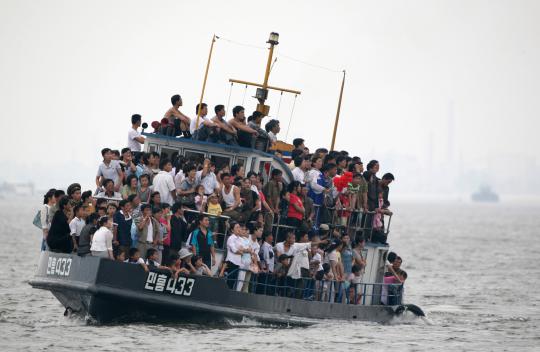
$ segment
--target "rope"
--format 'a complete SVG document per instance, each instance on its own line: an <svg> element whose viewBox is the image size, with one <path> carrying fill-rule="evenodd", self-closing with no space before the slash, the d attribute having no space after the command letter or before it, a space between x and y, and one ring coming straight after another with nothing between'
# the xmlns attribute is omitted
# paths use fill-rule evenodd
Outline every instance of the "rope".
<svg viewBox="0 0 540 352"><path fill-rule="evenodd" d="M270 73L271 73L275 64L277 60L277 58L276 56L270 68Z"/></svg>
<svg viewBox="0 0 540 352"><path fill-rule="evenodd" d="M227 117L228 113L228 110L231 98L233 85L235 83L231 82L229 93L229 95L226 107L225 108L226 113L225 117Z"/></svg>
<svg viewBox="0 0 540 352"><path fill-rule="evenodd" d="M295 93L295 97L294 99L292 108L289 123L287 128L285 141L286 143L288 139L288 135L291 123L292 120L295 107L296 99L297 99L297 95Z"/></svg>
<svg viewBox="0 0 540 352"><path fill-rule="evenodd" d="M264 47L246 43L239 42L237 41L222 37L218 37L219 39L230 43L233 44L241 46L253 48L262 50L266 50L268 48Z"/></svg>
<svg viewBox="0 0 540 352"><path fill-rule="evenodd" d="M242 102L242 107L244 104L244 103L247 91L248 86L246 83L245 88L245 89Z"/></svg>
<svg viewBox="0 0 540 352"><path fill-rule="evenodd" d="M279 115L280 109L283 93L283 91L281 91L280 97L278 105L278 107L276 115L276 119L278 119Z"/></svg>
<svg viewBox="0 0 540 352"><path fill-rule="evenodd" d="M279 54L278 53L277 57L281 57L299 63L316 68L324 70L335 73L340 73L343 71L341 70L337 70L320 65L311 63L301 60L295 58L287 55Z"/></svg>

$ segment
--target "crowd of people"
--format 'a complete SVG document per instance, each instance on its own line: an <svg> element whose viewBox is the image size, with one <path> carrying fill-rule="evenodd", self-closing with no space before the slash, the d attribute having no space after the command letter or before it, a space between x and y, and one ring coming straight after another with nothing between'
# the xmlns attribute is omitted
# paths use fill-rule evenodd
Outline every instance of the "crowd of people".
<svg viewBox="0 0 540 352"><path fill-rule="evenodd" d="M210 160L187 159L181 156L171 160L155 152L141 152L145 138L139 131L142 116L132 115L127 146L121 150L103 149L95 179L96 189L83 192L79 183L71 184L66 190L50 189L44 196L43 204L34 222L43 232L42 250L97 256L140 265L146 270L169 270L173 275L186 274L213 275L225 277L232 288L240 291L295 296L307 299L325 299L358 303L361 295L350 289L360 284L366 263L364 248L366 241L386 244L385 215L390 215L389 186L395 177L389 173L378 178L379 162L371 159L365 170L361 159L344 151L329 151L321 147L312 153L301 138L294 139L290 166L293 180L285 185L282 170L274 169L267 176L251 171L247 173L244 165L223 165L219 168ZM178 94L171 98L172 105L162 120L152 123L155 133L266 150L276 144L280 123L271 119L262 130L262 115L255 111L246 121L243 106L232 108L233 118L226 122L223 104L215 106L215 117L207 118L207 104L196 105L197 118L190 118L181 112L182 100ZM394 256L390 256L385 283L402 283L407 276ZM224 260L218 260L215 248L226 249ZM324 286L324 282L338 282L340 287Z"/></svg>

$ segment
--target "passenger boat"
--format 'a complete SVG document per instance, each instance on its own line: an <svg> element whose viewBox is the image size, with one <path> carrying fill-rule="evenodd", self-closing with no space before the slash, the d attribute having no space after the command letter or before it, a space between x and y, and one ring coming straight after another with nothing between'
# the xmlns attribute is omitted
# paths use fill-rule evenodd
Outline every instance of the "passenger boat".
<svg viewBox="0 0 540 352"><path fill-rule="evenodd" d="M420 308L411 304L402 304L403 285L383 283L388 245L367 242L363 255L368 264L361 283L345 290L340 282L311 280L310 284L304 282L300 291L296 287L253 279L246 293L239 291L229 279L218 277L182 275L176 278L167 271L159 270L147 272L140 266L89 256L81 257L74 254L66 254L43 251L41 255L36 275L30 282L31 287L50 291L68 311L103 322L117 321L122 319L139 320L153 317L162 320L215 322L225 319L242 319L246 317L269 323L308 325L329 319L371 321L385 323L407 311L420 316L425 315ZM146 152L157 152L173 160L179 155L188 158L210 159L218 166L238 164L244 166L246 172L253 171L262 174L266 181L274 168L283 171L283 179L286 184L293 179L290 169L282 159L263 151L235 146L202 142L191 139L171 137L153 133L144 133L146 138L144 148ZM217 264L223 260L225 243L229 233L225 230L220 241L222 247L217 250ZM258 110L268 113L268 108L260 98ZM274 226L276 231L284 225L278 220ZM346 225L356 230L360 228L357 223ZM271 49L278 42L270 38ZM388 235L390 224L389 218L385 230ZM266 74L263 89L268 89ZM344 293L343 298L334 299ZM386 299L387 304L381 304Z"/></svg>

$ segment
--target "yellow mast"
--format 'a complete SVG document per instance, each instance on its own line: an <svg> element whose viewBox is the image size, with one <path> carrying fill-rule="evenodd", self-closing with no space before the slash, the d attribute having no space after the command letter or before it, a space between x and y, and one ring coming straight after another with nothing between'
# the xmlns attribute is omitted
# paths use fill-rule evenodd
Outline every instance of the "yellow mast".
<svg viewBox="0 0 540 352"><path fill-rule="evenodd" d="M214 33L212 40L210 50L206 67L206 69L203 83L202 90L199 103L199 107L197 110L197 116L196 125L195 129L198 129L201 111L201 106L202 104L205 91L210 64L214 45L217 37Z"/></svg>
<svg viewBox="0 0 540 352"><path fill-rule="evenodd" d="M343 77L340 92L337 110L334 127L333 131L332 140L331 144L330 151L334 150L335 142L337 131L340 113L341 107L342 99L344 88L346 72L347 71L343 70Z"/></svg>

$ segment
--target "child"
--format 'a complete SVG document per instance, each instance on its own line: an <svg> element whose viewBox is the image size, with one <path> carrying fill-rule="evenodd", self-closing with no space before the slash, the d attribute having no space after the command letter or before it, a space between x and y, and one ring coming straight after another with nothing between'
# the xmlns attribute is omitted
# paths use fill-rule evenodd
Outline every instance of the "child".
<svg viewBox="0 0 540 352"><path fill-rule="evenodd" d="M195 206L197 211L203 212L206 210L207 200L207 196L204 195L204 186L202 185L198 185L195 189Z"/></svg>
<svg viewBox="0 0 540 352"><path fill-rule="evenodd" d="M146 256L146 265L147 265L149 269L168 269L168 267L163 266L159 264L158 257L158 252L157 250L153 248L149 248L147 251Z"/></svg>
<svg viewBox="0 0 540 352"><path fill-rule="evenodd" d="M124 262L126 261L125 252L120 250L118 248L114 250L113 253L116 261L120 262Z"/></svg>
<svg viewBox="0 0 540 352"><path fill-rule="evenodd" d="M177 279L179 274L182 273L187 275L191 272L185 268L182 268L182 262L178 253L172 253L169 258L169 260L167 266L174 278Z"/></svg>
<svg viewBox="0 0 540 352"><path fill-rule="evenodd" d="M212 274L210 270L207 265L203 263L203 258L200 256L196 255L191 258L191 263L195 270L192 274L199 275L212 276Z"/></svg>
<svg viewBox="0 0 540 352"><path fill-rule="evenodd" d="M332 281L334 280L334 276L332 272L331 267L329 263L324 263L323 266L324 275L323 276L323 281L321 287L322 294L321 297L321 301L329 301L330 297L330 290L332 286Z"/></svg>
<svg viewBox="0 0 540 352"><path fill-rule="evenodd" d="M278 259L278 262L275 268L274 272L278 295L285 296L286 290L287 273L288 273L290 265L290 259L292 257L285 254L281 254Z"/></svg>
<svg viewBox="0 0 540 352"><path fill-rule="evenodd" d="M208 201L208 207L207 212L211 215L210 220L210 228L214 234L215 233L218 232L219 218L218 218L222 213L222 208L219 202L218 196L214 193L213 193L209 196Z"/></svg>
<svg viewBox="0 0 540 352"><path fill-rule="evenodd" d="M350 285L349 290L349 302L352 304L359 304L361 300L362 294L361 286L362 274L362 268L358 265L353 265L351 273L347 279Z"/></svg>
<svg viewBox="0 0 540 352"><path fill-rule="evenodd" d="M129 253L129 259L125 260L126 263L133 264L140 264L147 273L149 271L148 266L147 266L142 258L140 258L140 253L138 249L136 248L130 248Z"/></svg>

